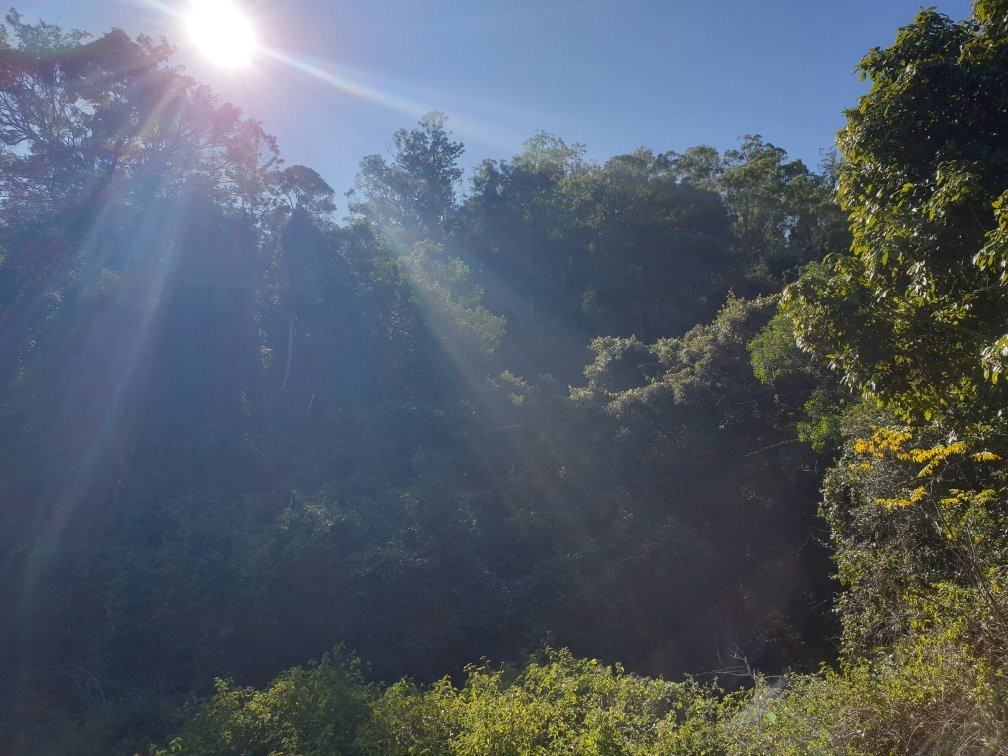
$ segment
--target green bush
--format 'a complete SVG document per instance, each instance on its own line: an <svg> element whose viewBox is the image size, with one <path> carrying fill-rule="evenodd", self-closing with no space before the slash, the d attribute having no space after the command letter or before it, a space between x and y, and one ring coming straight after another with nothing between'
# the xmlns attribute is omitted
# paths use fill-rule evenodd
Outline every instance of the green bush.
<svg viewBox="0 0 1008 756"><path fill-rule="evenodd" d="M208 701L194 705L193 715L181 733L164 747L152 750L155 756L170 754L208 754L246 756L278 754L325 755L359 753L354 743L357 730L368 715L369 707L379 694L378 687L365 681L357 660L343 656L338 650L306 668L295 667L277 677L266 690L236 687L221 679L217 679L215 695Z"/></svg>
<svg viewBox="0 0 1008 756"><path fill-rule="evenodd" d="M781 691L761 682L723 728L726 746L732 754L807 754L1000 753L1008 749L1008 679L1005 675L1004 643L991 647L979 597L950 585L938 587L933 597L918 603L913 633L892 646L835 670L825 667L821 674L793 677Z"/></svg>
<svg viewBox="0 0 1008 756"><path fill-rule="evenodd" d="M594 660L576 659L568 650L548 651L542 661L531 663L520 673L470 666L466 683L458 689L446 677L425 690L405 681L390 687L374 705L372 721L364 728L358 742L364 752L378 754L493 754L498 756L537 753L618 754L701 754L717 752L717 723L720 711L714 689L690 681L678 683L626 674L620 666L608 667Z"/></svg>
<svg viewBox="0 0 1008 756"><path fill-rule="evenodd" d="M216 694L208 701L193 705L189 720L179 735L152 752L152 756L175 754L427 754L628 754L707 754L724 752L719 746L719 721L734 703L734 696L720 701L718 689L689 680L679 683L626 674L620 665L606 666L595 660L577 659L568 650L549 651L520 671L471 666L465 684L457 689L448 677L422 688L404 679L383 691L363 679L358 663L337 653L306 669L295 668L282 674L265 691L235 687L218 679Z"/></svg>

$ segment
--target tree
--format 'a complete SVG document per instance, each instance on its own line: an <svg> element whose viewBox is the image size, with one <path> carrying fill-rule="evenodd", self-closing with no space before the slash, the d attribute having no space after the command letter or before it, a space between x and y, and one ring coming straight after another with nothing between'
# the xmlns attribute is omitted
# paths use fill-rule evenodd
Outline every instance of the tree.
<svg viewBox="0 0 1008 756"><path fill-rule="evenodd" d="M276 145L255 122L242 120L239 109L219 103L209 91L167 64L174 50L141 35L135 42L119 29L86 43L88 35L41 22L36 25L23 23L19 14L12 10L5 18L10 31L0 41L0 74L4 78L0 99L0 155L4 168L1 187L8 207L17 204L23 216L64 211L71 205L91 210L113 179L132 178L132 187L170 195L187 185L214 191L217 200L234 205L253 202L265 171L275 161Z"/></svg>
<svg viewBox="0 0 1008 756"><path fill-rule="evenodd" d="M1008 169L1008 97L1001 83L1008 72L1008 40L1004 33L1005 5L1001 2L978 2L973 20L954 22L931 9L922 11L889 48L872 50L861 63L861 74L872 82L872 89L848 115L848 123L840 134L839 201L850 217L853 241L850 251L835 256L828 276L809 276L789 290L784 300L795 318L800 345L831 365L850 388L887 403L908 419L943 413L986 412L1005 405L1004 385L995 385L1008 349L1003 319L1008 300L1008 187L1004 178Z"/></svg>
<svg viewBox="0 0 1008 756"><path fill-rule="evenodd" d="M283 212L292 214L299 211L319 220L324 219L335 210L334 193L332 189L316 171L303 165L293 165L270 175L271 188L283 208Z"/></svg>
<svg viewBox="0 0 1008 756"><path fill-rule="evenodd" d="M1005 354L1005 313L1008 306L1008 225L1005 214L1008 165L1008 97L1002 84L1008 74L1008 2L978 0L971 19L957 23L931 9L920 12L888 48L871 50L859 66L872 85L840 134L839 201L850 218L853 240L849 251L834 254L827 265L813 267L783 294L784 311L793 321L798 344L830 369L865 402L843 413L844 456L826 478L823 509L831 526L840 577L846 589L840 603L848 651L863 653L927 626L921 617L951 594L971 610L940 615L961 623L976 640L974 650L996 668L1008 657L1003 641L1008 624L1008 609L1001 598L1007 547L1004 525L1008 510L1003 460L1008 452L1004 383L997 383Z"/></svg>
<svg viewBox="0 0 1008 756"><path fill-rule="evenodd" d="M463 173L457 162L465 149L461 143L452 140L451 133L444 127L448 119L441 112L433 111L423 117L415 129L400 129L393 135L393 154L390 162L376 153L362 159L355 187L349 194L351 214L369 221L381 232L398 242L428 239L437 242L444 241L454 228L456 202L455 191Z"/></svg>

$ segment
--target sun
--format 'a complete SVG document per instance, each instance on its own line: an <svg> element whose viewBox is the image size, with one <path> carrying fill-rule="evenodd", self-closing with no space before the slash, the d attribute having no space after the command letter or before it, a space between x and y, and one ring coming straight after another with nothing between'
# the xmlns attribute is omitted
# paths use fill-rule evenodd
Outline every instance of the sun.
<svg viewBox="0 0 1008 756"><path fill-rule="evenodd" d="M186 16L186 23L191 41L199 51L214 63L223 67L235 68L249 64L256 47L255 33L250 20L235 3L228 0L193 0Z"/></svg>

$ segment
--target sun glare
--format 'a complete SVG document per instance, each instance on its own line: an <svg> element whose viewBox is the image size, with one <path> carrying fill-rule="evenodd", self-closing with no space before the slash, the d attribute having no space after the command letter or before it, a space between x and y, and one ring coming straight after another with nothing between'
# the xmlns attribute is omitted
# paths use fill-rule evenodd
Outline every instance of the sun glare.
<svg viewBox="0 0 1008 756"><path fill-rule="evenodd" d="M228 0L193 0L186 18L186 23L191 41L201 53L217 65L231 68L240 67L249 63L256 47L255 34L250 20L235 3Z"/></svg>

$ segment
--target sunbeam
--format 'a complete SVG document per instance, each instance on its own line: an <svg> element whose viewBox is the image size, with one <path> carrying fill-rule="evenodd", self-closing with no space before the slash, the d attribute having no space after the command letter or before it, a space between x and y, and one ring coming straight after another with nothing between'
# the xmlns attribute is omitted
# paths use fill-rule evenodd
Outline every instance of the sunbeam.
<svg viewBox="0 0 1008 756"><path fill-rule="evenodd" d="M365 84L344 71L337 71L332 64L322 65L313 63L276 49L265 46L261 48L263 55L271 59L333 87L339 91L357 98L363 99L411 116L415 116L429 110L429 106L405 95L396 95Z"/></svg>

